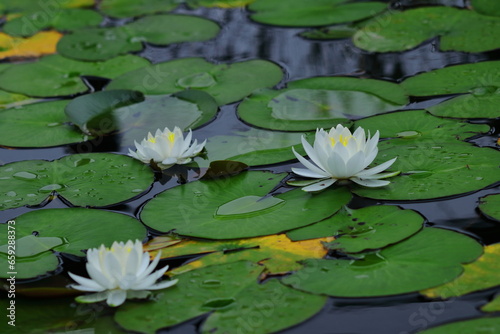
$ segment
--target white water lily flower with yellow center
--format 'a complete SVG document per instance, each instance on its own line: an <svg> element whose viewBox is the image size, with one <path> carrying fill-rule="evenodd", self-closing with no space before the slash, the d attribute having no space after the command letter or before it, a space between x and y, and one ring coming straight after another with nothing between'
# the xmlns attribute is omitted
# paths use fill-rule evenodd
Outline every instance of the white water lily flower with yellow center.
<svg viewBox="0 0 500 334"><path fill-rule="evenodd" d="M292 168L293 172L298 175L309 178L321 179L301 189L308 192L314 192L322 190L330 186L339 180L351 180L356 183L368 187L378 187L385 186L391 182L379 179L390 177L399 174L399 172L386 173L378 174L393 165L396 158L390 160L375 167L370 169L366 169L374 160L378 153L379 130L373 137L366 137L364 129L359 126L352 135L349 129L339 124L328 132L322 129L317 129L313 146L308 143L302 135L302 144L307 154L313 163L310 162L300 155L292 148L294 153L297 158L307 169L299 168Z"/></svg>
<svg viewBox="0 0 500 334"><path fill-rule="evenodd" d="M162 282L155 284L158 279L167 271L168 265L152 274L159 261L160 257L160 252L150 264L149 252L143 252L143 245L138 239L134 243L130 240L125 243L121 242L114 242L110 248L106 248L103 244L100 248L88 249L87 256L88 261L86 266L90 279L69 273L70 277L80 285L70 285L72 288L83 291L98 292L93 294L80 296L75 299L83 303L90 303L106 300L107 304L114 307L120 305L128 298L145 298L151 294L150 290L155 290L167 288L177 283L177 280L162 281Z"/></svg>
<svg viewBox="0 0 500 334"><path fill-rule="evenodd" d="M166 169L176 164L185 164L190 162L194 156L200 153L206 143L206 139L203 143L198 144L196 138L191 145L192 133L190 129L185 139L180 128L176 126L172 132L166 127L162 132L159 128L154 136L150 133L140 144L135 141L136 153L129 149L129 155L136 159L140 160L145 163L149 163L152 159L160 169Z"/></svg>

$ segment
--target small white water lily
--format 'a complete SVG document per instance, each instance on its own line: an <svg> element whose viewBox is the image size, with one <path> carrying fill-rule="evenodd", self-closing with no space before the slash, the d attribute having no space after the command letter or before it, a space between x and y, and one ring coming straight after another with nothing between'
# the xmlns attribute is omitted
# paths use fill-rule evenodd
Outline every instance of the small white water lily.
<svg viewBox="0 0 500 334"><path fill-rule="evenodd" d="M151 133L139 144L135 140L136 153L129 149L129 155L136 159L140 160L145 163L149 163L152 159L161 169L166 169L176 164L185 164L190 162L192 158L201 152L206 143L206 139L203 143L198 144L196 138L191 145L192 132L190 129L185 139L180 128L176 126L172 132L167 127L162 131L158 129L153 137Z"/></svg>
<svg viewBox="0 0 500 334"><path fill-rule="evenodd" d="M380 187L388 184L391 182L381 179L400 174L398 172L378 174L393 165L396 158L390 160L373 168L365 170L366 167L372 163L378 153L379 130L373 137L366 137L364 129L359 126L352 135L349 129L339 124L328 132L320 128L316 132L313 148L302 135L302 144L307 154L314 164L310 162L300 155L292 148L294 153L297 158L307 169L299 168L292 168L293 172L298 175L309 178L315 178L320 180L301 189L308 192L313 192L322 190L332 185L338 180L344 180L349 179L358 184L369 187Z"/></svg>
<svg viewBox="0 0 500 334"><path fill-rule="evenodd" d="M159 261L160 257L160 253L156 256L152 262L149 261L149 253L143 251L143 245L139 240L133 241L130 240L125 243L121 242L114 242L110 248L106 248L103 244L100 248L88 249L87 256L88 261L86 266L90 279L69 273L70 277L80 285L70 285L72 288L83 291L98 292L93 294L80 296L75 299L80 302L87 303L97 302L106 300L108 305L115 307L120 305L128 298L145 298L151 294L150 290L155 290L167 288L177 283L178 280L165 281L155 284L155 282L167 271L168 265L152 274Z"/></svg>

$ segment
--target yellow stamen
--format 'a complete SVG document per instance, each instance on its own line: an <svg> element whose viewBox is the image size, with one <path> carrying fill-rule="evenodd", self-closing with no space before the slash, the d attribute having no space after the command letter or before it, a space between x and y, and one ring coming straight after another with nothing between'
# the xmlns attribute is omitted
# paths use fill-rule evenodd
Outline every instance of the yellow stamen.
<svg viewBox="0 0 500 334"><path fill-rule="evenodd" d="M147 140L151 142L151 143L155 143L156 142L156 138L154 137L152 137Z"/></svg>
<svg viewBox="0 0 500 334"><path fill-rule="evenodd" d="M334 138L330 137L331 145L334 146L336 142Z"/></svg>
<svg viewBox="0 0 500 334"><path fill-rule="evenodd" d="M175 140L175 135L172 131L170 134L169 132L168 139L169 141L173 143Z"/></svg>

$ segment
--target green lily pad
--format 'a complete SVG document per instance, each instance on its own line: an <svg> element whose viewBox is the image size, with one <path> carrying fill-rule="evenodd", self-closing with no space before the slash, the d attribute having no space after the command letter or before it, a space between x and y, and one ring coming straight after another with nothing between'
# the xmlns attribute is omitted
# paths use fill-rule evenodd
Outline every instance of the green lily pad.
<svg viewBox="0 0 500 334"><path fill-rule="evenodd" d="M27 96L19 94L12 93L0 90L0 110L5 109L16 107L26 104L29 104L40 101L37 99L33 99ZM1 72L1 67L0 70Z"/></svg>
<svg viewBox="0 0 500 334"><path fill-rule="evenodd" d="M365 19L374 16L387 8L387 4L379 2L358 2L354 3L347 0L317 0L309 2L300 0L289 0L284 2L280 0L257 0L247 7L254 12L250 17L254 20L261 23L283 26L319 26L338 23L343 23Z"/></svg>
<svg viewBox="0 0 500 334"><path fill-rule="evenodd" d="M228 8L235 8L244 7L256 0L185 0L186 4L191 8L206 7L213 8L211 7Z"/></svg>
<svg viewBox="0 0 500 334"><path fill-rule="evenodd" d="M311 295L285 287L276 280L271 280L262 284L257 284L258 276L262 269L257 265L241 261L235 263L204 268L186 273L178 276L179 282L164 293L159 294L154 301L144 303L128 302L115 313L115 321L125 329L142 333L155 333L158 329L172 326L202 315L210 313L207 320L202 324L201 333L231 333L237 328L253 333L269 333L281 330L301 322L309 318L320 310L326 301L324 297ZM252 317L256 314L260 315L265 311L269 311L273 316L273 321L258 322L258 327Z"/></svg>
<svg viewBox="0 0 500 334"><path fill-rule="evenodd" d="M418 232L422 227L424 220L419 214L411 210L403 210L395 206L381 206L368 207L357 210L345 209L341 210L332 217L311 225L288 232L286 236L295 241L324 237L335 236L337 239L326 244L329 249L338 250L345 253L356 253L366 250L382 248L390 244L393 244L406 238Z"/></svg>
<svg viewBox="0 0 500 334"><path fill-rule="evenodd" d="M125 107L118 108L112 112L111 116L113 121L117 123L117 128L124 132L120 133L120 144L123 146L133 145L134 141L140 142L149 132L153 133L158 129L162 130L166 127L172 130L176 125L184 131L197 128L205 124L213 119L218 111L218 107L214 99L208 94L202 91L192 90L188 90L169 95L145 96L145 101Z"/></svg>
<svg viewBox="0 0 500 334"><path fill-rule="evenodd" d="M193 182L170 189L158 195L145 206L141 213L141 220L148 226L163 233L172 230L182 235L212 239L224 239L243 238L273 234L310 224L332 215L350 200L350 194L344 189L329 190L313 196L298 189L292 190L285 193L272 196L273 200L267 200L267 195L278 183L283 178L284 174L274 174L267 172L245 172L229 178ZM260 204L253 204L250 210L245 210L240 207L242 202L248 203L251 198L254 202L257 197L266 203L259 210ZM219 210L226 212L240 212L232 215L218 215ZM174 207L166 203L177 203ZM168 215L169 219L162 219Z"/></svg>
<svg viewBox="0 0 500 334"><path fill-rule="evenodd" d="M392 52L410 50L429 39L439 36L440 40L439 47L441 51L483 52L500 48L500 42L496 33L500 28L500 18L483 15L471 10L466 10L450 7L437 7L423 7L394 13L384 18L383 25L379 20L374 19L363 25L361 29L353 35L354 45L362 49L374 52Z"/></svg>
<svg viewBox="0 0 500 334"><path fill-rule="evenodd" d="M122 155L107 153L91 153L70 155L54 161L36 160L30 160L10 163L0 167L0 180L2 180L2 191L0 195L0 209L3 210L18 207L43 204L56 194L76 206L105 206L125 201L143 192L148 189L153 180L153 173L149 167L130 157Z"/></svg>
<svg viewBox="0 0 500 334"><path fill-rule="evenodd" d="M300 290L318 294L323 294L339 297L369 297L402 294L432 287L452 280L463 272L462 263L471 262L482 253L482 246L473 239L455 232L433 228L426 228L406 240L376 252L363 254L359 259L353 260L309 260L305 262L305 267L293 275L283 278L284 283Z"/></svg>
<svg viewBox="0 0 500 334"><path fill-rule="evenodd" d="M490 219L500 222L500 194L496 194L494 195L490 195L480 198L480 203L478 207L480 212L484 215Z"/></svg>
<svg viewBox="0 0 500 334"><path fill-rule="evenodd" d="M3 268L7 268L0 273L0 278L7 278L14 276L18 279L24 279L33 278L38 276L45 275L50 272L58 269L60 263L58 257L51 252L44 252L31 257L16 258L13 270L9 269L10 265L8 256L4 253L0 253L0 264ZM16 274L10 274L10 272L14 272Z"/></svg>
<svg viewBox="0 0 500 334"><path fill-rule="evenodd" d="M264 87L270 87L278 83L283 78L283 71L276 65L268 61L260 60L253 60L230 64L215 65L200 58L184 58L153 65L149 67L128 73L112 81L106 88L107 90L118 89L128 89L137 90L149 95L169 94L188 89L202 90L213 96L219 105L223 105L237 101L247 96L256 89Z"/></svg>
<svg viewBox="0 0 500 334"><path fill-rule="evenodd" d="M288 83L287 88L282 90L275 90L263 89L255 92L238 106L238 115L243 121L262 128L291 131L306 131L318 128L329 128L340 123L349 124L348 118L359 118L398 109L408 103L408 99L403 90L396 84L384 81L368 79L361 79L350 77L321 77L301 80Z"/></svg>
<svg viewBox="0 0 500 334"><path fill-rule="evenodd" d="M0 13L10 13L29 12L35 9L46 12L50 13L59 10L63 8L73 8L90 7L94 5L94 0L66 0L64 1L51 3L50 5L44 2L34 2L31 0L18 0L14 1L3 1L0 5Z"/></svg>
<svg viewBox="0 0 500 334"><path fill-rule="evenodd" d="M388 139L379 144L380 149L391 146L410 145L424 142L433 143L438 146L448 143L457 143L457 140L463 140L478 134L487 133L490 129L489 125L481 124L471 124L466 122L439 118L431 115L427 112L423 110L409 110L371 117L361 120L355 121L355 128L359 126L373 133L380 130L380 137Z"/></svg>
<svg viewBox="0 0 500 334"><path fill-rule="evenodd" d="M183 42L205 41L216 36L221 28L214 22L200 17L174 14L165 14L144 17L134 22L121 26L109 28L99 28L83 29L62 37L57 46L58 53L66 57L81 60L93 61L104 60L123 54L143 50L143 41L158 45L165 45Z"/></svg>
<svg viewBox="0 0 500 334"><path fill-rule="evenodd" d="M13 65L0 72L0 88L11 92L18 93L30 96L45 97L49 97L69 95L86 92L88 88L81 79L81 76L98 76L108 78L114 78L126 72L131 71L145 66L150 63L141 57L130 55L121 56L104 62L82 62L64 58L58 55L51 55L34 62Z"/></svg>
<svg viewBox="0 0 500 334"><path fill-rule="evenodd" d="M484 15L496 16L496 17L500 16L500 4L498 1L494 0L471 0L471 3L474 10Z"/></svg>
<svg viewBox="0 0 500 334"><path fill-rule="evenodd" d="M473 334L494 333L500 330L500 317L487 317L483 318L480 318L469 320L450 323L426 330L419 333L423 334L451 334L449 333L458 334Z"/></svg>
<svg viewBox="0 0 500 334"><path fill-rule="evenodd" d="M121 107L140 102L144 100L144 96L139 92L127 90L117 90L115 91L102 91L81 96L74 99L66 106L65 113L70 121L81 129L85 133L97 135L111 132L117 129L116 125L111 114L113 110Z"/></svg>
<svg viewBox="0 0 500 334"><path fill-rule="evenodd" d="M407 79L400 84L410 95L417 96L427 96L451 94L466 94L460 96L454 97L439 104L428 108L431 113L438 116L461 118L497 118L499 114L498 109L498 103L500 103L500 80L496 74L500 69L500 61L490 61L478 63L452 66L420 74Z"/></svg>
<svg viewBox="0 0 500 334"><path fill-rule="evenodd" d="M500 311L500 294L497 294L492 301L491 301L487 304L481 307L481 310L485 312L496 312Z"/></svg>
<svg viewBox="0 0 500 334"><path fill-rule="evenodd" d="M269 131L253 128L246 131L233 130L230 135L221 135L208 138L206 146L206 155L208 160L203 160L200 156L194 160L199 166L204 167L208 166L210 162L221 160L227 160L238 161L250 166L264 165L278 163L290 160L296 159L292 151L293 146L299 154L305 155L301 142L301 137L306 133L298 133Z"/></svg>
<svg viewBox="0 0 500 334"><path fill-rule="evenodd" d="M336 26L318 28L316 29L310 30L300 33L300 37L301 36L305 38L317 40L338 39L343 39L350 38L354 35L357 30L355 27L348 25L334 25Z"/></svg>
<svg viewBox="0 0 500 334"><path fill-rule="evenodd" d="M65 106L70 102L64 99L63 101L43 102L10 109L0 112L1 120L0 125L0 145L12 147L48 147L83 142L92 138L83 133L69 123L64 111Z"/></svg>
<svg viewBox="0 0 500 334"><path fill-rule="evenodd" d="M37 237L33 235L26 235L16 240L15 250L15 254L16 258L33 256L44 252L52 249L64 243L64 240L58 237ZM0 246L0 253L8 254L9 249L7 244ZM7 235L7 233L4 234Z"/></svg>
<svg viewBox="0 0 500 334"><path fill-rule="evenodd" d="M29 13L13 19L6 22L2 28L4 32L12 36L18 36L27 37L33 35L39 31L49 28L52 28L59 31L71 31L82 28L98 26L104 18L98 13L92 10L75 8L73 9L61 9L50 15L43 11L37 11Z"/></svg>
<svg viewBox="0 0 500 334"><path fill-rule="evenodd" d="M396 162L391 166L391 170L401 170L401 175L390 179L391 183L385 187L374 189L362 188L356 185L351 189L356 195L371 198L390 200L416 200L437 198L462 194L479 190L498 181L498 163L500 152L489 148L478 148L466 143L444 143L428 141L405 145L394 145L389 143L385 146L383 141L379 146L379 153L374 162L379 164L397 156Z"/></svg>
<svg viewBox="0 0 500 334"><path fill-rule="evenodd" d="M496 286L500 286L500 278L498 274L500 270L500 264L498 260L500 253L500 243L496 244L490 245L484 248L484 254L475 261L469 264L464 265L464 273L452 281L434 288L422 291L420 292L425 296L433 298L447 298L461 296L473 292L491 288Z"/></svg>
<svg viewBox="0 0 500 334"><path fill-rule="evenodd" d="M172 10L178 6L179 1L175 0L102 0L99 5L100 11L107 15L112 17L123 18L153 14L159 12L167 12Z"/></svg>

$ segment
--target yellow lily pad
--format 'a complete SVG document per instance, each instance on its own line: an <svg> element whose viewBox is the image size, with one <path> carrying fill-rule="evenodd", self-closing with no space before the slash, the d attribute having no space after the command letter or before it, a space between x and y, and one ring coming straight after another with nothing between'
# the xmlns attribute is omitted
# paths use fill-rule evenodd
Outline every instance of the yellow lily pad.
<svg viewBox="0 0 500 334"><path fill-rule="evenodd" d="M39 57L43 55L52 54L56 52L56 46L59 40L63 35L55 31L44 31L27 38L23 38L13 37L0 32L0 59L3 59L13 57Z"/></svg>
<svg viewBox="0 0 500 334"><path fill-rule="evenodd" d="M498 274L500 271L500 263L498 259L500 255L500 243L498 243L484 247L484 254L472 263L463 265L464 271L462 275L450 282L434 288L421 291L422 294L428 297L435 298L439 297L444 298L454 297L464 295L476 291L487 289L495 286L500 285L500 277Z"/></svg>
<svg viewBox="0 0 500 334"><path fill-rule="evenodd" d="M496 312L500 311L500 294L497 294L492 301L485 305L481 307L481 310L487 312Z"/></svg>

